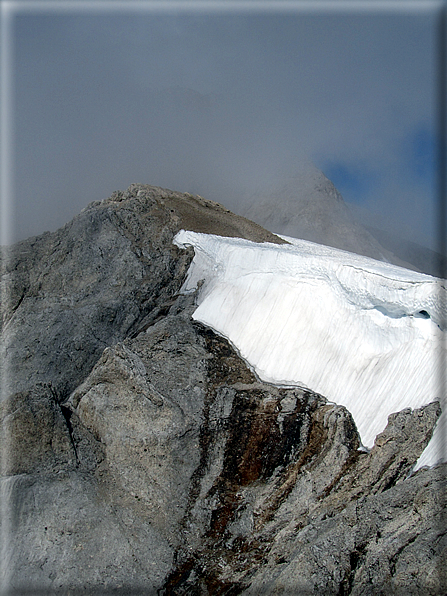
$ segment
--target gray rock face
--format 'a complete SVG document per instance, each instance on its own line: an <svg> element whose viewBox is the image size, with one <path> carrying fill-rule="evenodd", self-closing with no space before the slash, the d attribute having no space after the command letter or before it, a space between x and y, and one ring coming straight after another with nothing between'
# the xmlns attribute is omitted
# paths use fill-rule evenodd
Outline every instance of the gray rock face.
<svg viewBox="0 0 447 596"><path fill-rule="evenodd" d="M110 199L92 204L60 230L21 242L4 253L2 283L7 289L2 308L3 333L2 356L8 383L6 394L32 387L36 382L51 382L58 395L67 396L84 378L105 348L136 332L147 316L154 316L179 288L192 257L192 251L179 251L172 243L173 236L182 228L228 236L235 235L258 241L280 241L276 237L253 223L201 198L143 185L133 185L124 193L115 193Z"/></svg>
<svg viewBox="0 0 447 596"><path fill-rule="evenodd" d="M444 594L443 561L445 554L445 465L410 475L412 467L429 440L440 411L438 403L394 414L370 453L359 451L359 436L349 411L308 390L279 388L259 381L225 339L192 320L195 297L178 295L192 254L172 246L173 235L182 227L199 231L242 236L257 241L276 239L258 227L201 198L134 184L129 190L88 208L63 230L16 245L4 267L4 278L12 289L4 308L4 341L9 377L0 407L2 450L2 582L11 594L201 594L286 594Z"/></svg>

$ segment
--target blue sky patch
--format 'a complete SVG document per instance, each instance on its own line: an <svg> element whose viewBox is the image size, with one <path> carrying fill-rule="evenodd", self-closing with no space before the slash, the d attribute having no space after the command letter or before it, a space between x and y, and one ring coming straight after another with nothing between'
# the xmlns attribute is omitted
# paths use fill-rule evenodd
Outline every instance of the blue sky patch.
<svg viewBox="0 0 447 596"><path fill-rule="evenodd" d="M351 164L339 161L336 161L320 165L323 172L333 183L346 200L352 202L360 203L369 198L377 186L377 177L367 168L357 164Z"/></svg>
<svg viewBox="0 0 447 596"><path fill-rule="evenodd" d="M436 165L436 137L427 126L421 126L405 141L404 158L410 174L415 181L421 183L427 182L429 183L433 182Z"/></svg>

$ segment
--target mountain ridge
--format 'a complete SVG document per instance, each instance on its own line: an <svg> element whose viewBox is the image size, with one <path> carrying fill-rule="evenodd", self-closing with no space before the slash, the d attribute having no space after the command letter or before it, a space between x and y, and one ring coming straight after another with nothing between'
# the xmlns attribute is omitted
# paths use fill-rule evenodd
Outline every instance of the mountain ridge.
<svg viewBox="0 0 447 596"><path fill-rule="evenodd" d="M197 295L180 292L193 257L193 248L180 249L172 243L176 232L195 223L198 232L235 234L257 242L284 242L262 228L205 199L146 185L134 185L90 206L62 229L11 246L2 262L2 287L8 289L8 301L2 301L2 364L9 377L3 382L0 408L2 451L2 586L8 594L42 593L179 594L357 594L394 593L439 594L445 585L442 567L445 464L408 475L432 434L439 412L439 403L393 415L370 452L359 451L359 437L350 413L310 390L278 388L258 380L225 339L192 319Z"/></svg>

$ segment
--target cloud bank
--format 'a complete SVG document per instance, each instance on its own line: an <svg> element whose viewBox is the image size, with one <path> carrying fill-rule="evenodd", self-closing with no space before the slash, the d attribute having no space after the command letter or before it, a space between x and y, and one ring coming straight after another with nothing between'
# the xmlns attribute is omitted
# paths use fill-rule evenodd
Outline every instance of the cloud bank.
<svg viewBox="0 0 447 596"><path fill-rule="evenodd" d="M33 13L16 15L14 21L15 239L59 227L89 202L109 196L113 190L126 188L131 182L142 182L200 194L234 208L274 176L292 175L303 160L312 160L337 185L346 200L383 215L424 244L433 245L436 230L435 217L436 200L432 178L435 125L436 57L434 36L436 19L434 12L358 14L225 12L217 14L195 11L188 13L78 13Z"/></svg>

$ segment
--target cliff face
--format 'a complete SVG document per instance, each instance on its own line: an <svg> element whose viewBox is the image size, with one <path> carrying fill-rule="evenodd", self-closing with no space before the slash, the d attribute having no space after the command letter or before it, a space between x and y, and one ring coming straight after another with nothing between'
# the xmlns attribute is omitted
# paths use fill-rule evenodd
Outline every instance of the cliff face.
<svg viewBox="0 0 447 596"><path fill-rule="evenodd" d="M9 290L3 306L3 359L6 375L0 413L2 421L2 572L4 585L13 594L89 593L100 594L438 594L442 593L442 557L445 552L444 465L407 476L428 441L440 412L438 404L393 415L369 454L359 449L359 436L349 411L308 390L275 387L259 381L226 340L192 319L196 296L178 294L192 258L192 249L180 250L171 241L180 228L259 241L281 242L265 230L204 199L147 186L132 185L127 191L90 206L62 230L17 244L3 263L3 282Z"/></svg>

